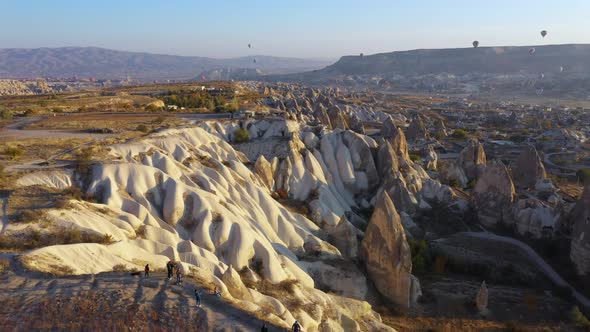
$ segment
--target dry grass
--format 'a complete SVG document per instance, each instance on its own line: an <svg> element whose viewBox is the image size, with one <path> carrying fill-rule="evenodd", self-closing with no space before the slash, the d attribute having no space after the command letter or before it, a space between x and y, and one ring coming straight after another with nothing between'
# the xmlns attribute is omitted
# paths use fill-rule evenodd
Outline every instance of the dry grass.
<svg viewBox="0 0 590 332"><path fill-rule="evenodd" d="M25 128L28 129L51 129L74 130L81 130L107 128L114 130L115 132L130 131L135 131L139 125L145 126L151 129L162 126L173 126L180 125L182 120L172 115L166 114L141 115L123 114L106 114L78 113L65 116L48 117L40 121L32 123Z"/></svg>
<svg viewBox="0 0 590 332"><path fill-rule="evenodd" d="M0 259L0 272L2 272L6 270L10 267L10 260L6 259Z"/></svg>
<svg viewBox="0 0 590 332"><path fill-rule="evenodd" d="M50 157L64 151L92 141L90 138L45 138L41 139L37 138L19 138L3 137L0 141L0 151L6 151L7 148L16 148L25 152L18 157L18 161L22 162L38 160L45 160ZM9 161L15 159L3 152L0 156L0 160ZM61 160L66 158L60 157Z"/></svg>
<svg viewBox="0 0 590 332"><path fill-rule="evenodd" d="M74 228L58 227L44 233L36 230L32 230L24 234L16 235L0 235L0 250L13 251L22 251L54 245L83 243L91 243L110 244L114 242L112 236L108 234L103 235L95 233L82 232L80 229Z"/></svg>

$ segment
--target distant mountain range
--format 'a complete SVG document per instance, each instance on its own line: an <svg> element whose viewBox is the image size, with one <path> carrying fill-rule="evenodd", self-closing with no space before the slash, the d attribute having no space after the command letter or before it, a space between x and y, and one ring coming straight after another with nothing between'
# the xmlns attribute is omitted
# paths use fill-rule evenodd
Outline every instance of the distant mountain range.
<svg viewBox="0 0 590 332"><path fill-rule="evenodd" d="M92 77L100 79L120 79L129 76L134 79L144 80L177 79L188 79L199 77L201 73L224 68L251 69L264 74L281 74L307 71L322 68L333 62L328 60L322 60L291 58L267 56L249 56L236 58L220 59L201 57L166 55L121 51L92 47L63 47L61 48L10 49L0 49L0 78L72 77Z"/></svg>

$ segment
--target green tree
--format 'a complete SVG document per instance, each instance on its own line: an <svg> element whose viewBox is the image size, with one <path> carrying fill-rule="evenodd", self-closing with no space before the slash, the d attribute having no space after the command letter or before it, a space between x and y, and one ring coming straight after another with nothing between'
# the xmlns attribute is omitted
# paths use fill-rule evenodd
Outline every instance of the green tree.
<svg viewBox="0 0 590 332"><path fill-rule="evenodd" d="M242 143L247 142L250 140L249 134L247 130L243 128L238 128L235 133L234 142L238 143Z"/></svg>
<svg viewBox="0 0 590 332"><path fill-rule="evenodd" d="M462 129L457 129L453 132L452 136L457 139L464 139L468 137L468 135L466 131Z"/></svg>

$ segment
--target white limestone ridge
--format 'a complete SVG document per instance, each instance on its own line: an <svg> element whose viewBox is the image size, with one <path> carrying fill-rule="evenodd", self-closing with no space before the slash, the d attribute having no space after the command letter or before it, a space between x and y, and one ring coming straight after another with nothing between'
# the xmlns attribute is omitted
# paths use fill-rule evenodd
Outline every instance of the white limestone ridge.
<svg viewBox="0 0 590 332"><path fill-rule="evenodd" d="M139 268L147 263L162 268L169 259L180 261L186 271L196 273L218 286L226 297L253 313L270 307L269 320L287 328L296 318L308 332L328 326L354 325L360 330L394 331L384 325L366 302L324 293L316 289L310 271L322 270L321 263L303 262L297 257L310 253L329 256L341 256L341 251L324 240L330 235L316 224L320 219L324 224L337 225L345 211L364 202L355 201L354 193L366 190L377 183L370 165L361 155L377 144L366 136L352 136L347 132L326 133L319 141L318 149L300 154L293 153L279 164L275 161L265 163L260 167L285 170L282 177L258 177L244 164L248 159L226 142L232 130L219 124L206 123L201 127L164 130L146 138L108 147L113 160L97 163L92 170L87 192L95 195L100 204L74 202L67 209L51 211L48 216L58 224L100 234L110 234L116 242L110 245L90 244L60 245L42 248L23 254L30 267L45 272L57 266L70 269L76 274L91 274L110 271L118 264ZM244 271L276 284L297 279L294 295L301 303L318 307L311 314L301 309L290 310L278 300L241 285L237 271ZM319 216L315 222L285 208L271 196L270 188L279 186L298 199L307 200L314 189L319 193L313 214ZM40 173L22 179L22 185L42 185L62 188L75 182L70 174ZM299 128L287 122L270 123L263 133L270 136L296 132ZM296 136L292 151L306 146ZM355 236L350 230L340 228L334 233ZM260 127L249 130L258 133ZM349 255L355 251L346 247Z"/></svg>

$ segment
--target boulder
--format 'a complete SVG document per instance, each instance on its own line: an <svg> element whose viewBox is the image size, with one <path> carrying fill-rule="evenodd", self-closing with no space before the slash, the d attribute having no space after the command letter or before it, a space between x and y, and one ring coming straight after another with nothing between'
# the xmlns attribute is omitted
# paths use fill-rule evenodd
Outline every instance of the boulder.
<svg viewBox="0 0 590 332"><path fill-rule="evenodd" d="M384 192L377 201L375 208L361 244L360 255L365 264L369 277L375 285L378 291L388 300L405 309L410 308L411 272L412 268L411 251L406 239L405 232L394 204L388 194Z"/></svg>
<svg viewBox="0 0 590 332"><path fill-rule="evenodd" d="M485 152L482 144L476 139L470 139L468 143L464 149L460 152L459 157L459 164L463 169L466 175L469 180L476 179L482 171L485 166L487 161Z"/></svg>
<svg viewBox="0 0 590 332"><path fill-rule="evenodd" d="M577 271L580 276L590 276L590 183L587 183L581 197L573 209L571 215L571 219L573 223L572 239L570 257L576 267Z"/></svg>
<svg viewBox="0 0 590 332"><path fill-rule="evenodd" d="M546 174L545 168L537 151L534 146L530 145L524 149L516 161L515 165L512 169L512 175L515 183L518 187L529 188L534 188L537 181L546 179L547 175Z"/></svg>

